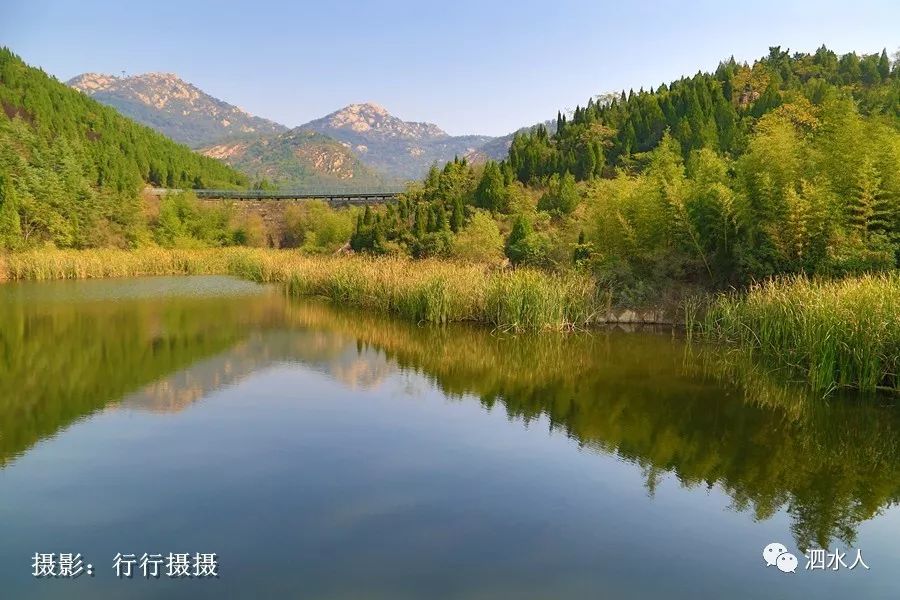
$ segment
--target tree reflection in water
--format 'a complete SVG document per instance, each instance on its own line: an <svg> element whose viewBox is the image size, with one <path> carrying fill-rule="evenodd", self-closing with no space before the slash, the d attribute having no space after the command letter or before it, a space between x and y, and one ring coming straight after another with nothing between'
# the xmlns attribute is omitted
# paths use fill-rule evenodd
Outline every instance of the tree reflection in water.
<svg viewBox="0 0 900 600"><path fill-rule="evenodd" d="M897 407L883 399L846 397L814 398L718 348L690 347L671 333L629 333L606 331L574 335L503 336L471 327L420 327L381 317L337 310L318 303L289 301L277 293L218 297L181 297L70 302L0 302L0 466L79 419L106 407L177 411L214 390L275 362L311 364L350 386L373 386L396 369L421 374L451 397L478 402L525 424L546 417L552 429L595 451L612 454L643 469L649 494L662 474L672 473L684 487L718 486L732 497L733 508L763 520L784 509L789 515L798 547L827 547L834 538L852 545L858 525L897 501L900 491L900 419Z"/></svg>

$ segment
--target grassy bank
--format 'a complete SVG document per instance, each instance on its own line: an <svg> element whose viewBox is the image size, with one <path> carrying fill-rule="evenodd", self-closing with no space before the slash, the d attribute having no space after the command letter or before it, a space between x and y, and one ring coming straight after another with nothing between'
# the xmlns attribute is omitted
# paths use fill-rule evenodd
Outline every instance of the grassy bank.
<svg viewBox="0 0 900 600"><path fill-rule="evenodd" d="M176 250L150 249L135 251L101 250L71 251L40 251L7 255L0 266L0 279L21 280L76 279L108 277L177 274L228 274L259 282L284 284L290 294L298 296L320 296L344 305L393 314L418 322L443 323L459 321L477 322L508 331L541 330L567 330L588 327L604 320L608 309L608 294L600 293L592 279L578 275L557 275L531 269L504 270L432 260L413 261L405 258L378 258L365 256L339 257L306 256L290 251L230 248L211 250Z"/></svg>
<svg viewBox="0 0 900 600"><path fill-rule="evenodd" d="M802 377L816 390L825 392L844 386L870 392L881 389L900 392L900 274L865 275L837 281L813 280L803 277L786 278L755 285L746 294L725 294L715 297L700 317L689 317L689 325L709 339L733 343L771 365Z"/></svg>
<svg viewBox="0 0 900 600"><path fill-rule="evenodd" d="M609 294L600 290L591 278L576 274L559 275L532 269L499 270L482 266L431 260L361 256L306 256L294 251L232 248L199 250L137 250L38 251L0 256L0 280L39 280L183 274L229 274L257 282L282 284L290 295L322 297L341 305L397 315L413 322L444 323L465 321L483 324L502 331L573 330L605 323L609 314ZM824 392L844 388L900 390L900 274L884 274L833 281L787 278L756 285L745 293L716 295L700 310L688 310L688 328L706 339L733 344L753 358L789 375L806 380L813 389Z"/></svg>
<svg viewBox="0 0 900 600"><path fill-rule="evenodd" d="M229 262L236 253L245 252L239 249L217 249L175 250L156 248L148 248L135 251L128 251L111 249L73 250L38 250L4 255L0 253L0 281L7 280L19 281L32 280L80 279L160 275L227 274Z"/></svg>

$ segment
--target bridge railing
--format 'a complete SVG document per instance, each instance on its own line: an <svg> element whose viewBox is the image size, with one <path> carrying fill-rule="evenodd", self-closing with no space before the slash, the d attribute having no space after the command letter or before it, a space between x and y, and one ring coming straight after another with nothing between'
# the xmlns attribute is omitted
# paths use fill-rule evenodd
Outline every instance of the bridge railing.
<svg viewBox="0 0 900 600"><path fill-rule="evenodd" d="M405 190L405 186L396 185L394 186L369 186L338 188L313 187L271 190L254 190L197 189L192 191L200 198L235 199L259 199L322 198L343 198L392 197L397 195Z"/></svg>

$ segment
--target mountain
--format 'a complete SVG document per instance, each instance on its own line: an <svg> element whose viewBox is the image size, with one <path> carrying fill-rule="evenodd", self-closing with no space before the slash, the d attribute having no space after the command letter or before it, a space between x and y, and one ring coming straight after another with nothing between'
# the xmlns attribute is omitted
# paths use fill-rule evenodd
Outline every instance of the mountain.
<svg viewBox="0 0 900 600"><path fill-rule="evenodd" d="M171 73L150 73L125 77L86 73L67 81L68 85L175 140L227 161L251 177L264 176L292 185L308 183L313 180L372 180L380 175L391 182L422 178L433 163L443 164L456 157L475 153L495 138L479 135L451 136L434 124L402 121L374 103L353 104L292 130L272 121L251 115L233 105L213 97ZM338 140L345 147L342 153L325 139ZM318 133L318 138L298 136L298 131ZM493 157L500 151L493 149L488 155Z"/></svg>
<svg viewBox="0 0 900 600"><path fill-rule="evenodd" d="M153 73L124 77L87 73L67 81L70 86L177 141L188 144L210 157L224 161L254 180L266 179L283 187L297 187L312 184L338 184L367 185L381 182L382 178L361 163L348 146L317 132L292 130L272 121L251 115L232 105L208 94L171 73Z"/></svg>
<svg viewBox="0 0 900 600"><path fill-rule="evenodd" d="M68 85L92 97L102 103L113 107L123 114L160 132L174 140L196 148L208 146L229 138L276 134L286 131L286 127L269 120L251 115L239 108L209 95L191 84L170 73L150 73L125 77L119 77L94 73L85 73L67 81Z"/></svg>
<svg viewBox="0 0 900 600"><path fill-rule="evenodd" d="M222 160L255 180L265 179L283 188L300 187L311 184L358 186L375 185L385 182L383 178L361 163L357 157L343 144L324 135L311 131L295 129L277 135L241 140L230 140L201 150L205 155Z"/></svg>
<svg viewBox="0 0 900 600"><path fill-rule="evenodd" d="M138 192L146 184L174 187L234 187L247 185L246 177L218 161L198 154L149 128L138 124L117 112L66 86L37 68L30 67L8 49L0 47L0 248L14 248L47 243L59 247L114 246L133 246L139 241L141 214Z"/></svg>
<svg viewBox="0 0 900 600"><path fill-rule="evenodd" d="M363 163L385 174L406 179L418 179L424 176L430 166L434 163L442 164L451 160L456 156L463 156L476 150L493 139L489 136L472 135L462 136L451 136L432 123L402 121L377 104L364 103L350 105L333 113L300 126L299 129L318 132L340 141L357 153Z"/></svg>

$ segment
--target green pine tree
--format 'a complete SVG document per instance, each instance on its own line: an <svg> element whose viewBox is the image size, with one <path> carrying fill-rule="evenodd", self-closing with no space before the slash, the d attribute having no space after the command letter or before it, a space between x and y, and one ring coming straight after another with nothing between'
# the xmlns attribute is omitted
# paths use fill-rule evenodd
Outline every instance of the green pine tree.
<svg viewBox="0 0 900 600"><path fill-rule="evenodd" d="M481 208L494 212L504 212L507 208L508 194L503 180L503 176L499 166L495 161L489 161L485 166L482 176L475 191L475 205Z"/></svg>
<svg viewBox="0 0 900 600"><path fill-rule="evenodd" d="M454 201L450 224L451 230L455 233L459 232L462 228L464 224L464 218L465 216L463 202L461 197L457 197Z"/></svg>
<svg viewBox="0 0 900 600"><path fill-rule="evenodd" d="M507 257L515 264L525 262L529 255L529 241L533 234L532 226L527 217L523 215L519 215L516 220L508 238L506 243L505 250Z"/></svg>

